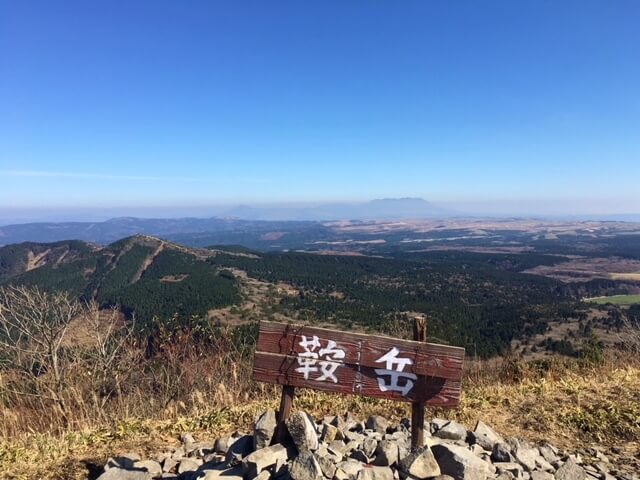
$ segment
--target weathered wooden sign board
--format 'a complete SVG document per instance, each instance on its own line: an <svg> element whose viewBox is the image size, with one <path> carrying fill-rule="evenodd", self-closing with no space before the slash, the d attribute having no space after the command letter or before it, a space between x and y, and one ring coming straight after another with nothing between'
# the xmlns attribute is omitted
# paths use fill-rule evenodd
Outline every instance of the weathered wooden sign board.
<svg viewBox="0 0 640 480"><path fill-rule="evenodd" d="M423 409L424 405L447 407L459 406L461 394L462 366L465 352L463 348L320 328L263 321L260 325L259 337L255 354L253 375L255 380L284 386L280 415L282 421L287 416L293 399L293 387L300 387L411 402Z"/></svg>

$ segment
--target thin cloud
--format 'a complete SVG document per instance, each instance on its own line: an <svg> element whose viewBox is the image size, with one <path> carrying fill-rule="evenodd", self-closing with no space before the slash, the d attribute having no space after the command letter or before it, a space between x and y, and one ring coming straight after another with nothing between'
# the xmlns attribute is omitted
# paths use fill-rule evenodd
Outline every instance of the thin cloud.
<svg viewBox="0 0 640 480"><path fill-rule="evenodd" d="M195 178L181 177L169 177L149 176L127 175L121 175L94 173L78 172L45 171L34 170L0 170L0 177L18 177L41 178L76 178L87 179L110 180L135 181L195 181Z"/></svg>

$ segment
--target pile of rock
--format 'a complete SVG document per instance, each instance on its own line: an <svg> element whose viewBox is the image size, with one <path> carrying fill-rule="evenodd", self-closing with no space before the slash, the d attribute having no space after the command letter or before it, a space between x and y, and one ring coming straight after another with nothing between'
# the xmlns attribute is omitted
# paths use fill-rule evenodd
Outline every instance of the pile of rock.
<svg viewBox="0 0 640 480"><path fill-rule="evenodd" d="M109 459L99 480L149 480L159 478L172 478L180 480L289 480L394 480L398 479L479 480L491 479L508 480L516 479L531 480L640 480L635 474L625 473L614 467L603 453L594 450L588 458L578 454L568 455L549 444L534 446L520 439L504 439L483 422L478 422L473 432L454 421L435 419L425 425L426 442L424 446L413 451L410 447L409 421L405 420L393 425L384 417L372 416L363 422L349 415L345 417L327 417L318 423L305 412L296 412L285 422L290 437L286 442L272 444L276 423L275 411L267 411L257 419L253 434L237 434L210 442L196 442L191 435L185 435L181 446L174 451L161 454L150 460L142 460L134 454Z"/></svg>

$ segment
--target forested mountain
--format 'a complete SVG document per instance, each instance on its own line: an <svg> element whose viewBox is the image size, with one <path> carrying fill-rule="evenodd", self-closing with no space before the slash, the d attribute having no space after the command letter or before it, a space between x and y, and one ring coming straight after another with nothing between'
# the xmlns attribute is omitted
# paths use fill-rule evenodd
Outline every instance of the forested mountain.
<svg viewBox="0 0 640 480"><path fill-rule="evenodd" d="M295 252L255 252L243 247L192 249L152 237L135 236L101 247L76 241L47 244L28 243L0 248L0 265L3 283L34 285L47 289L66 290L81 298L95 300L105 307L118 305L128 318L136 318L142 326L160 322L171 327L194 324L209 317L211 311L233 304L240 313L239 320L254 318L243 305L264 302L265 298L249 298L243 283L250 279L271 286L275 293L282 284L287 285L287 294L273 296L264 310L265 315L279 315L293 319L396 334L408 324L404 320L418 312L431 317L429 336L435 340L462 346L483 357L504 353L515 338L526 338L546 331L550 322L578 316L581 308L578 295L573 286L545 276L522 273L525 269L564 262L566 258L556 255L524 254L492 254L468 252L387 252L386 256L326 255Z"/></svg>
<svg viewBox="0 0 640 480"><path fill-rule="evenodd" d="M131 319L135 315L141 322L149 322L155 317L162 319L178 318L182 321L205 316L208 310L232 304L237 300L238 290L234 276L229 272L205 262L208 256L215 255L215 251L191 250L152 237L136 236L121 240L103 248L77 241L46 244L25 243L0 248L0 269L2 283L32 285L51 290L66 290L81 298L95 300L104 306L119 306Z"/></svg>

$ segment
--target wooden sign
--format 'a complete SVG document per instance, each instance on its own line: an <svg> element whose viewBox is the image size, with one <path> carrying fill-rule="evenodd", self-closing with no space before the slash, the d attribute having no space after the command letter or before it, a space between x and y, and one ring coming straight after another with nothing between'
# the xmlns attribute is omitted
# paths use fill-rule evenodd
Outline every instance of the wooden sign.
<svg viewBox="0 0 640 480"><path fill-rule="evenodd" d="M423 402L427 405L446 407L455 407L460 403L462 370L464 348L319 328L262 321L255 355L253 375L255 380L289 386L307 388L411 402Z"/></svg>

